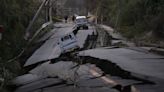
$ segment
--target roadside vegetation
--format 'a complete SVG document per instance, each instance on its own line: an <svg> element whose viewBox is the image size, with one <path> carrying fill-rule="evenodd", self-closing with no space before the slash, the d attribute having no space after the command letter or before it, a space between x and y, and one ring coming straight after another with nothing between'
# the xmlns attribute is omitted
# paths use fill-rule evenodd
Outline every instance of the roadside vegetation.
<svg viewBox="0 0 164 92"><path fill-rule="evenodd" d="M113 27L117 31L121 33L122 33L122 35L126 37L130 40L134 41L141 42L143 41L152 44L150 43L155 43L159 45L159 44L164 46L163 41L164 43L164 1L162 0L93 0L88 0L88 8L93 14L97 15L98 19L98 22L101 23L107 24Z"/></svg>
<svg viewBox="0 0 164 92"><path fill-rule="evenodd" d="M35 13L38 6L38 0L1 0L0 3L0 25L2 25L5 31L1 34L3 34L2 40L0 40L0 92L8 92L6 85L8 85L10 79L11 79L16 76L20 73L20 66L18 62L6 62L10 59L11 59L19 54L26 45L26 41L24 39L25 30L29 22L32 18ZM18 59L17 61L19 61Z"/></svg>

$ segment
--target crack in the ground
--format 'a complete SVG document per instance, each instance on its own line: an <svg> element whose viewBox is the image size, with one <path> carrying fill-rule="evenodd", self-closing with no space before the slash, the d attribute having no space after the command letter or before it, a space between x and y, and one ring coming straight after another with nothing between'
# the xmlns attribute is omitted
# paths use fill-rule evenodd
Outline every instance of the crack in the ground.
<svg viewBox="0 0 164 92"><path fill-rule="evenodd" d="M115 88L116 89L121 92L131 92L129 91L122 91L123 89L127 89L129 90L132 85L150 84L155 84L155 83L149 80L144 79L136 77L132 75L131 74L131 73L122 69L117 65L116 64L111 62L111 61L95 58L87 56L81 56L79 57L76 55L77 51L85 50L88 49L95 48L96 46L97 41L96 40L98 39L98 35L89 35L84 45L84 48L76 50L72 52L65 53L61 55L60 56L60 57L54 59L48 60L46 61L51 61L51 64L56 63L60 61L64 61L69 62L67 61L72 61L77 63L78 64L69 69L73 69L78 67L83 64L89 63L94 64L103 71L103 74L99 76L90 78L87 80L95 79L103 77L107 74L111 75L112 76L116 76L120 77L124 79L130 79L134 80L141 81L141 83L137 83L125 86L123 86L119 84L109 88ZM94 88L101 87L109 87L109 84L98 86L80 86L75 83L68 84L66 80L63 80L63 81L56 84L51 85L41 88L42 89L49 87L52 87L62 85L80 87ZM103 39L107 38L107 40L103 41L103 45L107 46L111 43L108 42L112 39L111 38L109 34L107 36L106 31L102 33L106 36ZM78 31L77 29L75 33L79 32ZM47 62L45 61L44 61L40 63ZM36 65L38 65L37 63Z"/></svg>
<svg viewBox="0 0 164 92"><path fill-rule="evenodd" d="M126 71L124 70L114 63L111 62L111 61L95 58L88 56L81 56L79 57L74 55L68 54L64 54L66 55L61 56L64 57L64 60L68 61L69 58L69 61L72 61L77 63L78 64L73 67L72 68L72 69L80 66L81 65L88 63L93 64L94 64L103 71L103 74L99 76L90 78L87 80L95 79L103 77L108 74L112 76L116 76L120 77L124 79L129 79L133 80L140 81L139 83L135 83L125 86L120 85L122 84L118 84L112 87L109 87L117 90L120 92L132 92L130 91L134 84L135 85L142 85L149 84L154 85L155 83L149 80L143 79L132 75L131 72ZM75 85L73 86L80 87L95 88L100 87L100 86L80 86L76 84L72 83L74 84L70 84L67 86ZM102 88L103 87L108 87L109 85L109 84L107 85L101 85ZM53 61L52 63L54 63Z"/></svg>
<svg viewBox="0 0 164 92"><path fill-rule="evenodd" d="M81 64L84 64L89 63L94 64L102 70L102 71L106 74L102 75L103 76L107 74L110 74L112 76L118 76L124 79L131 79L139 81L141 81L146 84L155 84L155 83L149 80L144 79L136 77L132 75L131 76L131 72L126 71L122 69L117 65L116 64L111 62L111 61L101 59L95 58L88 56L83 56L74 58L76 57L69 54L65 55L67 56L63 55L64 58L60 58L60 60L65 61L72 61L78 63L79 63L80 60ZM71 67L74 68L78 66L80 65L75 65L77 66ZM53 61L50 62L53 63L57 62L56 61L56 59L55 62Z"/></svg>
<svg viewBox="0 0 164 92"><path fill-rule="evenodd" d="M106 74L110 74L112 76L116 76L120 77L124 79L131 79L139 81L141 81L146 84L155 84L155 83L149 80L144 79L136 77L132 75L131 76L131 72L126 71L122 69L117 65L116 64L111 62L111 61L100 59L87 56L83 56L85 57L80 57L84 59L83 64L88 63L94 64L98 67Z"/></svg>

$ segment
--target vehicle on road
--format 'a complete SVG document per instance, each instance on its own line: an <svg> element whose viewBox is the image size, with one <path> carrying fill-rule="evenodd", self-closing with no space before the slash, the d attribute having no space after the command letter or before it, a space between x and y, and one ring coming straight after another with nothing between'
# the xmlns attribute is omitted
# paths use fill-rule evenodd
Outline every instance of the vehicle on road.
<svg viewBox="0 0 164 92"><path fill-rule="evenodd" d="M88 21L86 17L87 16L77 16L75 20L76 25L77 29L83 28L84 29L88 29Z"/></svg>
<svg viewBox="0 0 164 92"><path fill-rule="evenodd" d="M59 43L58 44L60 45L62 53L70 52L75 50L79 48L77 41L77 39L73 33L70 33L64 36L59 39Z"/></svg>

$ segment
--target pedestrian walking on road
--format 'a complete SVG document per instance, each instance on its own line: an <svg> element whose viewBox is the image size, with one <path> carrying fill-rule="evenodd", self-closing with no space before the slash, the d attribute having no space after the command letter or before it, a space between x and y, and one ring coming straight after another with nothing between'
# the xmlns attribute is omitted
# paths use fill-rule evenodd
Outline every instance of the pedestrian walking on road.
<svg viewBox="0 0 164 92"><path fill-rule="evenodd" d="M72 19L73 23L75 20L75 16L73 14Z"/></svg>
<svg viewBox="0 0 164 92"><path fill-rule="evenodd" d="M3 25L0 25L0 40L2 40L2 34L4 31Z"/></svg>
<svg viewBox="0 0 164 92"><path fill-rule="evenodd" d="M64 19L65 19L65 23L67 23L68 17L69 16L65 16Z"/></svg>

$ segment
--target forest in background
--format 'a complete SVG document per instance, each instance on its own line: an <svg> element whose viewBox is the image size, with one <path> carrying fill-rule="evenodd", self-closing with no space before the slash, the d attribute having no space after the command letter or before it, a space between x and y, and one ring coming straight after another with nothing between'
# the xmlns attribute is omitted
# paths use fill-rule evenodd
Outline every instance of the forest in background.
<svg viewBox="0 0 164 92"><path fill-rule="evenodd" d="M114 28L124 36L131 40L135 40L142 41L144 40L151 43L159 43L164 37L164 0L87 0L88 7L89 11L93 11L91 12L99 17L98 18L99 23L104 23L113 27Z"/></svg>
<svg viewBox="0 0 164 92"><path fill-rule="evenodd" d="M8 81L19 74L20 72L20 67L18 62L6 62L10 59L18 55L26 45L26 41L24 39L25 30L27 27L30 21L34 15L37 9L39 4L40 4L38 0L1 0L0 3L0 25L2 25L5 31L2 34L2 40L0 40L0 92L8 92L6 85L8 85Z"/></svg>

